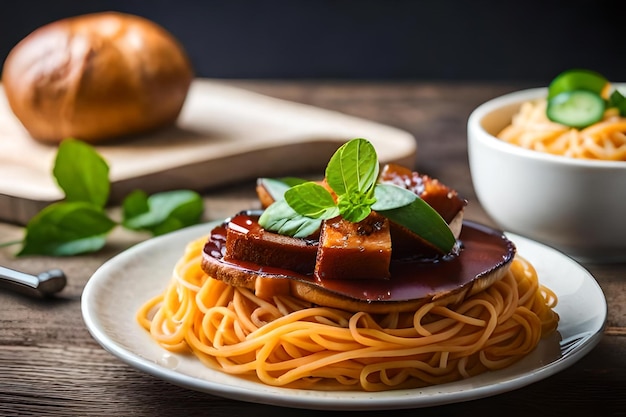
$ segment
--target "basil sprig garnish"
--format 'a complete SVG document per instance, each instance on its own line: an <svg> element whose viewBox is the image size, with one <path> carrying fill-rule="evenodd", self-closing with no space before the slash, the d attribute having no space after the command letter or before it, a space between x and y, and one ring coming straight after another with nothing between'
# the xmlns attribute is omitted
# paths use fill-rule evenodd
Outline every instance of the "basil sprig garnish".
<svg viewBox="0 0 626 417"><path fill-rule="evenodd" d="M367 139L358 138L350 141L341 146L330 159L325 172L326 182L336 197L325 187L315 182L302 182L288 188L279 186L272 180L267 182L273 190L277 192L276 201L266 209L259 219L259 224L266 229L277 233L300 238L308 237L320 228L322 221L339 216L351 222L359 222L366 218L373 210L412 231L445 253L450 252L455 244L455 238L447 224L435 210L411 191L391 184L378 183L379 164L375 148Z"/></svg>

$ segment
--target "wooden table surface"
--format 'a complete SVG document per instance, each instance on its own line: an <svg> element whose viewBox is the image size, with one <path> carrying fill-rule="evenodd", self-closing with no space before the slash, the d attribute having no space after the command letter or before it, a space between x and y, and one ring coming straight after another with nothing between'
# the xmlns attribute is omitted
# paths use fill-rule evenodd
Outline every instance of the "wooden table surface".
<svg viewBox="0 0 626 417"><path fill-rule="evenodd" d="M55 416L127 416L186 415L235 416L252 414L256 416L321 415L328 412L309 410L298 410L234 401L181 388L132 368L105 351L90 335L81 316L80 301L82 290L92 274L105 261L143 238L117 229L109 238L107 246L97 254L64 258L34 257L14 258L16 247L0 248L0 265L35 274L53 268L61 268L68 276L68 286L54 299L35 299L0 289L0 416L20 415ZM405 129L415 135L418 145L417 169L452 185L470 202L465 218L493 225L476 200L470 179L466 143L466 121L472 109L492 97L528 86L508 84L369 83L327 82L264 82L238 81L235 85L278 97L340 111ZM626 264L602 265L585 264L603 289L608 303L608 322L599 345L580 360L560 373L526 387L488 398L418 410L392 410L387 415L505 415L509 416L556 415L626 416ZM206 220L220 219L256 204L253 180L245 183L205 191ZM22 238L23 228L14 225L0 224L0 235L3 242ZM342 412L347 415L381 415L373 412Z"/></svg>

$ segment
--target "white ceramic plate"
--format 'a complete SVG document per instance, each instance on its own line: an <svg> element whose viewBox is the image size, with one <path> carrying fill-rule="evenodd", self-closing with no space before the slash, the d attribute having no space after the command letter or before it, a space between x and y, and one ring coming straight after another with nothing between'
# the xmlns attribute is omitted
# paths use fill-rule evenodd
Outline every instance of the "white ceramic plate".
<svg viewBox="0 0 626 417"><path fill-rule="evenodd" d="M518 247L518 252L534 264L542 282L555 291L560 300L556 309L560 317L558 332L552 339L543 340L535 351L512 367L457 382L424 388L376 393L358 392L324 392L271 387L207 368L192 356L173 354L158 346L136 322L135 313L145 301L163 291L170 279L171 271L188 241L209 233L214 224L196 226L143 242L113 258L99 268L87 284L82 295L82 311L84 320L93 337L108 351L131 366L177 385L191 389L237 400L289 407L332 410L395 409L432 406L481 398L517 389L552 375L571 365L588 353L600 340L606 319L607 309L606 300L597 282L585 269L563 254L543 245L516 235L508 234Z"/></svg>

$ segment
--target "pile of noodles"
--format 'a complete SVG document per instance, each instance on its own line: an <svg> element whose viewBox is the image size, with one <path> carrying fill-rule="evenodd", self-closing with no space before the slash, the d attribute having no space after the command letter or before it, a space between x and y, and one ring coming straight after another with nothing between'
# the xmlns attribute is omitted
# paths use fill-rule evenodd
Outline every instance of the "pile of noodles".
<svg viewBox="0 0 626 417"><path fill-rule="evenodd" d="M613 108L606 111L602 120L588 127L581 129L572 128L549 120L546 114L547 101L544 99L523 103L519 111L513 116L512 123L503 129L497 136L504 141L529 149L547 153L575 158L586 159L618 161L626 161L626 118L620 116L618 110Z"/></svg>
<svg viewBox="0 0 626 417"><path fill-rule="evenodd" d="M184 254L175 267L172 279L163 293L146 302L137 313L137 320L161 346L173 352L192 353L210 368L260 381L268 385L323 390L333 389L377 391L440 384L507 367L532 351L542 338L556 329L559 316L552 310L558 300L555 294L540 284L536 272L530 263L517 255L505 276L485 290L452 307L428 303L413 312L374 315L363 312L354 313L310 304L290 295L280 294L264 299L257 297L251 290L233 287L221 281L208 277L201 268L202 248L207 239L199 239L189 243Z"/></svg>

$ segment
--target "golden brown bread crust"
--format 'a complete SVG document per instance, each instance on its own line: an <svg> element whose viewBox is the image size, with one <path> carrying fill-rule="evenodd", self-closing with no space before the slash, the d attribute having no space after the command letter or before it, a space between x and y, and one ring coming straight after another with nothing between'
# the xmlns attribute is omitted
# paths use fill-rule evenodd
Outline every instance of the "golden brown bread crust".
<svg viewBox="0 0 626 417"><path fill-rule="evenodd" d="M34 139L56 143L67 137L94 142L147 132L173 123L178 117L193 77L191 64L181 45L165 30L147 19L115 12L104 12L63 19L41 27L26 37L11 50L4 64L2 78L7 99L12 110Z"/></svg>

